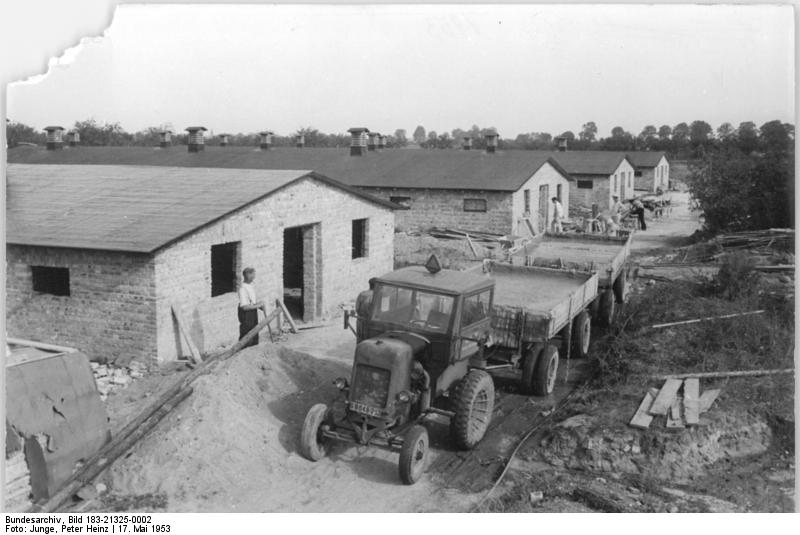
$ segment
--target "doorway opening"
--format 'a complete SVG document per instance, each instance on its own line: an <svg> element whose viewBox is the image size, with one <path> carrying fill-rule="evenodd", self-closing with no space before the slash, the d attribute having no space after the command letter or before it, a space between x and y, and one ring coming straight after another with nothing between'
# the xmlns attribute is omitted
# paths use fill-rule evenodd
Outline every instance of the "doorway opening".
<svg viewBox="0 0 800 535"><path fill-rule="evenodd" d="M318 225L284 228L283 253L283 300L289 312L295 320L311 321L318 316L321 303L320 297L319 270L316 262L319 257L319 238Z"/></svg>

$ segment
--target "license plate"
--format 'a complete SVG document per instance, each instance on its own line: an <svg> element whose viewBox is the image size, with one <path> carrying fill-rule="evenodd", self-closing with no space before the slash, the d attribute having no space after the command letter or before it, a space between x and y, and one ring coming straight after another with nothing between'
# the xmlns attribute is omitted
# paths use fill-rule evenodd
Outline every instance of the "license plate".
<svg viewBox="0 0 800 535"><path fill-rule="evenodd" d="M381 416L381 410L358 402L349 402L350 409L354 411L368 416L379 417Z"/></svg>

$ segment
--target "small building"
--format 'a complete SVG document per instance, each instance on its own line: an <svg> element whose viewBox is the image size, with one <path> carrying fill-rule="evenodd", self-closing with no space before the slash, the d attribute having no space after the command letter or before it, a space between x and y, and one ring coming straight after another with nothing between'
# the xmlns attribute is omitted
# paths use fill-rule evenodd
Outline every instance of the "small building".
<svg viewBox="0 0 800 535"><path fill-rule="evenodd" d="M558 151L552 153L553 157L575 180L575 185L570 195L570 212L574 215L586 216L591 214L593 204L597 204L600 211L608 210L613 202L613 195L618 195L622 201L634 198L634 167L625 153L606 151Z"/></svg>
<svg viewBox="0 0 800 535"><path fill-rule="evenodd" d="M63 136L65 129L60 126L48 126L43 129L46 131L46 146L47 150L58 150L63 149Z"/></svg>
<svg viewBox="0 0 800 535"><path fill-rule="evenodd" d="M634 177L634 182L635 190L643 192L656 192L659 188L663 191L668 191L670 184L670 180L669 176L670 168L669 162L664 152L660 151L636 151L628 153L628 157L634 166L635 170Z"/></svg>
<svg viewBox="0 0 800 535"><path fill-rule="evenodd" d="M207 130L204 126L190 126L185 129L188 133L188 151L194 153L203 151L205 149L204 134Z"/></svg>
<svg viewBox="0 0 800 535"><path fill-rule="evenodd" d="M394 205L317 173L304 171L109 165L9 165L7 176L7 330L13 336L76 347L91 358L171 360L190 353L171 311L174 305L184 319L193 341L202 352L231 344L238 339L237 294L243 268L250 265L257 270L256 289L272 310L277 299L283 299L297 318L310 321L337 314L342 303L351 302L371 278L393 269Z"/></svg>

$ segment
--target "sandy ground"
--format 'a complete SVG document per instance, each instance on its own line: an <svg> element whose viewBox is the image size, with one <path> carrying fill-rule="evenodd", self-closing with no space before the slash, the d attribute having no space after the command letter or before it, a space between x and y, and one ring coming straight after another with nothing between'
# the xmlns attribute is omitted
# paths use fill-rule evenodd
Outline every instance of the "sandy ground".
<svg viewBox="0 0 800 535"><path fill-rule="evenodd" d="M631 250L640 253L650 250L677 246L682 239L687 237L700 228L702 223L699 217L699 212L690 209L690 197L688 192L671 192L672 200L672 209L670 215L657 219L652 219L653 213L645 210L647 227L646 231L637 230L631 244Z"/></svg>

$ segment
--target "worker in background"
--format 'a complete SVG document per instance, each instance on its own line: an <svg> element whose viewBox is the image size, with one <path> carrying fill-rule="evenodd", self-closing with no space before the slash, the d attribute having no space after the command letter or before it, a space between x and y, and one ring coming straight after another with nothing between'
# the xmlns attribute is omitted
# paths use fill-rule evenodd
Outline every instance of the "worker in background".
<svg viewBox="0 0 800 535"><path fill-rule="evenodd" d="M612 197L613 201L609 211L611 217L616 225L619 226L621 221L621 214L623 207L619 200L619 196L615 194Z"/></svg>
<svg viewBox="0 0 800 535"><path fill-rule="evenodd" d="M601 232L603 232L610 236L616 235L620 227L614 220L610 212L604 212L599 213L597 217L597 221L600 227Z"/></svg>
<svg viewBox="0 0 800 535"><path fill-rule="evenodd" d="M258 310L263 310L266 316L266 305L264 301L260 301L256 299L256 293L253 284L256 274L255 269L251 267L246 267L243 271L243 280L238 293L239 297L238 316L240 327L240 340L259 323ZM258 334L244 347L259 345Z"/></svg>
<svg viewBox="0 0 800 535"><path fill-rule="evenodd" d="M554 206L554 212L552 222L551 224L553 233L563 233L562 222L564 216L564 212L563 207L557 197L552 197L551 200Z"/></svg>
<svg viewBox="0 0 800 535"><path fill-rule="evenodd" d="M631 202L632 206L631 213L637 216L639 221L641 230L645 231L647 227L646 225L644 212L645 208L643 203L637 198Z"/></svg>

